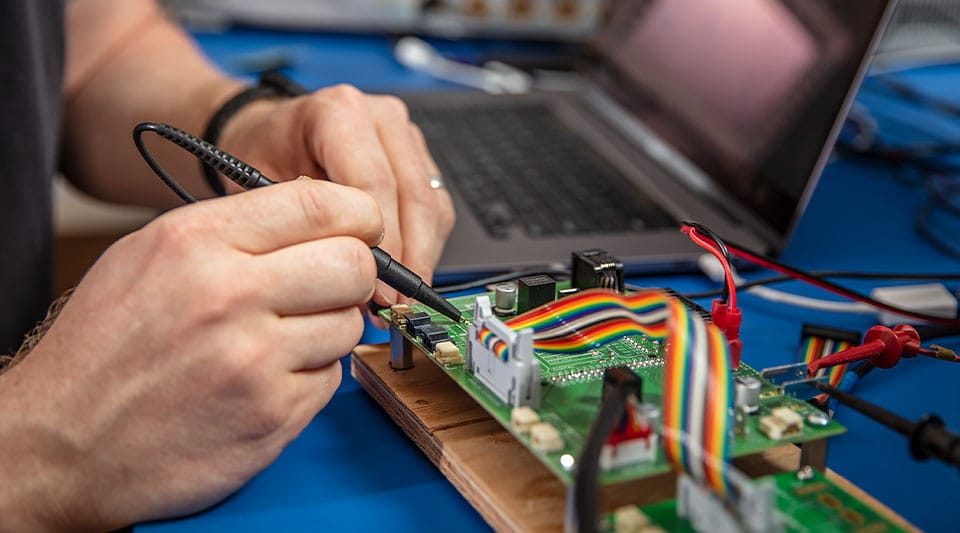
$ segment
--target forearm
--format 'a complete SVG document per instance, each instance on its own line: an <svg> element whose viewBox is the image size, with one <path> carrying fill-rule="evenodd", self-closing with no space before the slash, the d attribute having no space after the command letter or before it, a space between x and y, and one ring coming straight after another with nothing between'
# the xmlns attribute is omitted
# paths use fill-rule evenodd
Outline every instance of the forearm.
<svg viewBox="0 0 960 533"><path fill-rule="evenodd" d="M85 191L107 200L161 207L176 205L178 200L153 175L133 146L131 132L134 125L143 121L167 122L199 135L207 121L217 108L241 87L240 82L227 78L205 60L181 29L166 19L153 0L75 0L67 4L67 46L63 154L62 166L67 177ZM190 190L201 196L208 193L195 159L168 143L148 138L148 145L174 177Z"/></svg>

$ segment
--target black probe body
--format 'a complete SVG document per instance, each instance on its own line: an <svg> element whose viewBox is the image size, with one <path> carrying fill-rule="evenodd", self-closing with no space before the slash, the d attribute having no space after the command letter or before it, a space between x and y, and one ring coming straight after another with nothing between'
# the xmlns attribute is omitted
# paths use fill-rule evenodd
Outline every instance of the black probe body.
<svg viewBox="0 0 960 533"><path fill-rule="evenodd" d="M377 277L389 286L395 289L405 296L412 298L431 308L456 322L461 322L462 313L446 299L426 283L412 271L392 258L388 253L378 247L373 247L372 250L377 268Z"/></svg>
<svg viewBox="0 0 960 533"><path fill-rule="evenodd" d="M256 168L227 153L210 143L175 127L160 123L144 123L135 128L135 140L146 160L158 175L164 177L165 173L141 146L138 131L151 131L187 150L209 166L245 189L252 189L277 184ZM421 279L418 275L394 259L386 252L378 247L373 247L372 251L376 264L378 278L401 294L416 300L456 322L462 322L462 314L458 309ZM187 196L185 201L193 201Z"/></svg>
<svg viewBox="0 0 960 533"><path fill-rule="evenodd" d="M918 422L914 422L871 403L821 382L813 382L814 386L835 399L908 438L911 455L918 460L924 460L932 457L955 466L960 466L960 436L948 430L941 418L935 415L925 415Z"/></svg>

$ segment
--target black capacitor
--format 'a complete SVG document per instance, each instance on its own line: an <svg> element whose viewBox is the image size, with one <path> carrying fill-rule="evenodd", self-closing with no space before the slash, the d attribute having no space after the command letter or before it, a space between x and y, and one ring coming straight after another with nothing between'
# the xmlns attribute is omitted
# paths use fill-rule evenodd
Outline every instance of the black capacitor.
<svg viewBox="0 0 960 533"><path fill-rule="evenodd" d="M428 324L433 324L429 316L426 312L413 312L415 313L410 313L404 316L406 327L408 332L415 336L419 335L419 330L424 326Z"/></svg>
<svg viewBox="0 0 960 533"><path fill-rule="evenodd" d="M430 323L421 327L418 335L423 345L431 351L435 351L437 343L450 340L450 337L447 331L442 327L432 323Z"/></svg>
<svg viewBox="0 0 960 533"><path fill-rule="evenodd" d="M584 290L594 288L605 288L620 292L624 291L624 268L622 262L601 249L592 249L572 253L572 286L579 290Z"/></svg>
<svg viewBox="0 0 960 533"><path fill-rule="evenodd" d="M537 275L521 278L517 282L517 313L519 314L544 304L555 301L556 297L556 281L548 275Z"/></svg>

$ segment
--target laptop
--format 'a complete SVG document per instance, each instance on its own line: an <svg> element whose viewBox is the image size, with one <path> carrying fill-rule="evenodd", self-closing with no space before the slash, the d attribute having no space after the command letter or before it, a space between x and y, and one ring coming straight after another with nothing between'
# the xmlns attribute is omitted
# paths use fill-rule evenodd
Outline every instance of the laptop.
<svg viewBox="0 0 960 533"><path fill-rule="evenodd" d="M722 237L774 255L784 247L811 194L894 2L890 1L850 2L831 0L612 0L577 69L574 89L501 96L462 91L402 95L426 137L455 203L458 219L439 264L439 274L478 273L569 264L570 252L600 247L623 261L628 273L665 272L691 268L700 250L678 231L680 220L692 219L707 225Z"/></svg>

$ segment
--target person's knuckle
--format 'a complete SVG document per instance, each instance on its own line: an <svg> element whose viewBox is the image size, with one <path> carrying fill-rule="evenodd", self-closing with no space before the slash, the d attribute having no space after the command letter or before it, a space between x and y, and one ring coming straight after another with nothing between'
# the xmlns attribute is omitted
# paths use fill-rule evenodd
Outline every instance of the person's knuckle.
<svg viewBox="0 0 960 533"><path fill-rule="evenodd" d="M296 203L300 208L307 223L312 227L325 227L331 223L330 210L331 201L329 197L331 192L328 187L321 183L309 181L296 181L290 183L294 188L296 199Z"/></svg>
<svg viewBox="0 0 960 533"><path fill-rule="evenodd" d="M418 124L412 122L408 125L412 136L419 142L421 142L426 146L426 139L421 128L420 128Z"/></svg>
<svg viewBox="0 0 960 533"><path fill-rule="evenodd" d="M385 227L385 223L382 211L378 202L373 196L362 191L358 191L362 197L359 202L357 213L362 213L364 222L366 223L371 234L378 234L382 236Z"/></svg>
<svg viewBox="0 0 960 533"><path fill-rule="evenodd" d="M412 187L412 194L405 195L404 209L408 209L419 212L433 213L438 203L434 197L434 191L427 186L423 185L419 185L415 188Z"/></svg>
<svg viewBox="0 0 960 533"><path fill-rule="evenodd" d="M362 106L364 99L364 93L354 86L347 84L340 84L329 87L319 93L325 100L334 105L344 108L353 108Z"/></svg>
<svg viewBox="0 0 960 533"><path fill-rule="evenodd" d="M256 437L264 437L274 434L285 426L290 416L289 406L282 402L277 400L276 395L272 397L263 398L252 411L249 423L249 431Z"/></svg>
<svg viewBox="0 0 960 533"><path fill-rule="evenodd" d="M345 310L338 326L341 332L340 341L340 346L337 347L339 352L349 351L357 345L363 333L365 325L362 313L356 306Z"/></svg>
<svg viewBox="0 0 960 533"><path fill-rule="evenodd" d="M396 121L401 124L409 122L409 110L405 102L397 96L391 95L384 95L379 98L384 108L389 115L391 119Z"/></svg>
<svg viewBox="0 0 960 533"><path fill-rule="evenodd" d="M450 232L456 223L456 212L449 195L441 193L441 198L436 209L437 220L441 228L445 233L445 234Z"/></svg>
<svg viewBox="0 0 960 533"><path fill-rule="evenodd" d="M381 170L373 173L367 177L368 183L368 192L386 196L390 196L395 195L398 189L397 178L395 177L389 164L385 164Z"/></svg>
<svg viewBox="0 0 960 533"><path fill-rule="evenodd" d="M171 213L170 216L163 216L157 219L149 225L149 236L152 241L152 247L158 254L166 256L173 255L177 256L187 254L193 251L197 245L198 226L195 222L197 217L181 216Z"/></svg>
<svg viewBox="0 0 960 533"><path fill-rule="evenodd" d="M265 357L269 355L269 348L265 343L244 335L237 335L244 338L244 342L234 344L231 349L223 351L214 371L224 385L229 396L242 398L247 401L259 401L265 394L263 390L263 375L262 368Z"/></svg>

